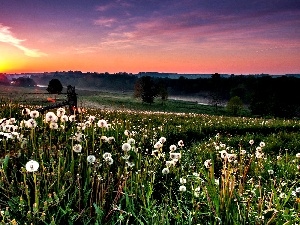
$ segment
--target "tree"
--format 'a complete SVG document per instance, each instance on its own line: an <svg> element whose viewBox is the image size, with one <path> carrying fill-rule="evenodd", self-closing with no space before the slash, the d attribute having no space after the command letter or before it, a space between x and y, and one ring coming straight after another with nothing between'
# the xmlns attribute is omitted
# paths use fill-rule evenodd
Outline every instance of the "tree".
<svg viewBox="0 0 300 225"><path fill-rule="evenodd" d="M134 96L137 97L141 98L143 102L147 103L151 103L150 104L154 102L154 99L157 95L157 90L155 84L151 78L150 76L143 76L136 81L135 86Z"/></svg>
<svg viewBox="0 0 300 225"><path fill-rule="evenodd" d="M60 94L62 92L63 88L62 84L61 83L58 79L54 79L50 80L50 81L46 90L51 94Z"/></svg>
<svg viewBox="0 0 300 225"><path fill-rule="evenodd" d="M235 96L231 98L228 102L226 108L229 113L234 116L236 116L240 114L243 107L243 103L241 99L239 98L241 97Z"/></svg>

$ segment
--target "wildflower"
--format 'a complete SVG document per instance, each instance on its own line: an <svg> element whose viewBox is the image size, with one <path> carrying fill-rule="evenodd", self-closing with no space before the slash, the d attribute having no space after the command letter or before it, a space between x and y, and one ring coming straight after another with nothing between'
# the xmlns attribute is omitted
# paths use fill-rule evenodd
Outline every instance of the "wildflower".
<svg viewBox="0 0 300 225"><path fill-rule="evenodd" d="M249 143L251 145L253 145L254 144L254 140L250 140Z"/></svg>
<svg viewBox="0 0 300 225"><path fill-rule="evenodd" d="M161 141L162 145L165 141L166 143L166 138L165 137L161 137L159 140L160 143Z"/></svg>
<svg viewBox="0 0 300 225"><path fill-rule="evenodd" d="M260 142L260 146L261 148L265 147L265 142Z"/></svg>
<svg viewBox="0 0 300 225"><path fill-rule="evenodd" d="M108 143L111 144L115 142L115 138L113 137L108 137Z"/></svg>
<svg viewBox="0 0 300 225"><path fill-rule="evenodd" d="M48 112L46 115L46 119L45 117L46 122L57 122L58 118L53 112Z"/></svg>
<svg viewBox="0 0 300 225"><path fill-rule="evenodd" d="M172 145L169 147L170 151L171 152L176 151L177 148L176 145Z"/></svg>
<svg viewBox="0 0 300 225"><path fill-rule="evenodd" d="M275 172L271 169L269 170L268 171L269 175L273 175L274 173Z"/></svg>
<svg viewBox="0 0 300 225"><path fill-rule="evenodd" d="M297 153L296 156L298 158L300 158L300 153Z"/></svg>
<svg viewBox="0 0 300 225"><path fill-rule="evenodd" d="M167 174L170 172L168 168L164 168L162 171L162 174L166 175Z"/></svg>
<svg viewBox="0 0 300 225"><path fill-rule="evenodd" d="M30 116L31 118L35 118L39 117L39 112L35 110L30 112Z"/></svg>
<svg viewBox="0 0 300 225"><path fill-rule="evenodd" d="M97 124L99 126L97 127L103 128L107 128L107 121L106 121L102 119L103 120L99 120Z"/></svg>
<svg viewBox="0 0 300 225"><path fill-rule="evenodd" d="M130 144L130 145L135 144L135 139L131 138L129 139L128 139L127 143Z"/></svg>
<svg viewBox="0 0 300 225"><path fill-rule="evenodd" d="M265 154L258 151L257 150L255 154L256 158L258 158L259 159L263 157L264 155Z"/></svg>
<svg viewBox="0 0 300 225"><path fill-rule="evenodd" d="M105 152L103 155L103 157L104 159L109 158L113 157L112 156L111 153Z"/></svg>
<svg viewBox="0 0 300 225"><path fill-rule="evenodd" d="M124 133L125 136L130 136L130 131L129 130L125 130Z"/></svg>
<svg viewBox="0 0 300 225"><path fill-rule="evenodd" d="M226 150L223 150L219 152L221 156L222 159L223 157L223 159L227 158L227 154L228 154Z"/></svg>
<svg viewBox="0 0 300 225"><path fill-rule="evenodd" d="M262 150L262 149L259 145L256 149L257 152L261 152Z"/></svg>
<svg viewBox="0 0 300 225"><path fill-rule="evenodd" d="M102 142L108 142L108 140L107 136L101 136L100 139Z"/></svg>
<svg viewBox="0 0 300 225"><path fill-rule="evenodd" d="M176 162L172 160L170 161L166 161L166 167L169 167L177 165L176 164Z"/></svg>
<svg viewBox="0 0 300 225"><path fill-rule="evenodd" d="M55 122L51 122L49 125L50 129L58 129L58 124Z"/></svg>
<svg viewBox="0 0 300 225"><path fill-rule="evenodd" d="M88 121L92 123L95 121L95 116L89 116Z"/></svg>
<svg viewBox="0 0 300 225"><path fill-rule="evenodd" d="M76 132L75 135L74 139L79 142L83 141L85 137L85 135L80 132Z"/></svg>
<svg viewBox="0 0 300 225"><path fill-rule="evenodd" d="M22 111L22 115L26 115L24 116L29 115L30 115L30 109L26 108L25 107Z"/></svg>
<svg viewBox="0 0 300 225"><path fill-rule="evenodd" d="M70 115L69 117L69 121L72 122L74 122L76 120L76 116L74 115Z"/></svg>
<svg viewBox="0 0 300 225"><path fill-rule="evenodd" d="M246 154L246 150L241 150L240 153L241 155L245 155Z"/></svg>
<svg viewBox="0 0 300 225"><path fill-rule="evenodd" d="M79 153L81 152L82 148L83 147L79 144L75 144L73 147L73 151Z"/></svg>
<svg viewBox="0 0 300 225"><path fill-rule="evenodd" d="M88 155L87 158L88 163L94 163L96 161L96 157L93 155Z"/></svg>
<svg viewBox="0 0 300 225"><path fill-rule="evenodd" d="M211 159L209 159L205 161L204 164L206 168L210 168L212 164L211 161Z"/></svg>
<svg viewBox="0 0 300 225"><path fill-rule="evenodd" d="M170 153L170 158L174 160L175 159L180 159L181 157L181 153Z"/></svg>
<svg viewBox="0 0 300 225"><path fill-rule="evenodd" d="M181 192L185 192L186 190L186 186L182 185L179 187L179 191Z"/></svg>
<svg viewBox="0 0 300 225"><path fill-rule="evenodd" d="M113 163L113 159L111 157L107 157L106 159L105 157L105 162L106 162L110 165L114 164Z"/></svg>
<svg viewBox="0 0 300 225"><path fill-rule="evenodd" d="M180 178L180 184L185 184L187 181L185 178Z"/></svg>
<svg viewBox="0 0 300 225"><path fill-rule="evenodd" d="M35 128L37 126L37 122L32 118L26 121L25 122L25 126L28 128Z"/></svg>
<svg viewBox="0 0 300 225"><path fill-rule="evenodd" d="M55 114L59 117L63 116L64 114L65 116L65 109L63 108L58 108L57 110L57 114Z"/></svg>
<svg viewBox="0 0 300 225"><path fill-rule="evenodd" d="M151 154L152 155L157 157L159 155L159 151L157 150L153 150Z"/></svg>
<svg viewBox="0 0 300 225"><path fill-rule="evenodd" d="M227 154L228 163L229 162L234 162L237 156L234 154Z"/></svg>
<svg viewBox="0 0 300 225"><path fill-rule="evenodd" d="M162 147L163 146L161 142L160 141L156 142L156 144L154 146L155 149L158 149Z"/></svg>
<svg viewBox="0 0 300 225"><path fill-rule="evenodd" d="M297 187L295 191L297 192L295 193L300 193L300 187Z"/></svg>
<svg viewBox="0 0 300 225"><path fill-rule="evenodd" d="M67 115L62 115L60 118L61 122L67 122L69 118L68 117Z"/></svg>
<svg viewBox="0 0 300 225"><path fill-rule="evenodd" d="M131 145L128 143L124 143L122 146L122 150L126 152L130 150L131 149Z"/></svg>
<svg viewBox="0 0 300 225"><path fill-rule="evenodd" d="M183 141L181 139L179 142L178 140L178 145L179 147L183 147L184 145Z"/></svg>
<svg viewBox="0 0 300 225"><path fill-rule="evenodd" d="M126 165L131 168L135 165L134 163L127 161L126 160Z"/></svg>
<svg viewBox="0 0 300 225"><path fill-rule="evenodd" d="M29 160L31 161L27 162L25 167L26 167L27 172L35 172L37 171L39 167L39 163L38 162L34 160Z"/></svg>

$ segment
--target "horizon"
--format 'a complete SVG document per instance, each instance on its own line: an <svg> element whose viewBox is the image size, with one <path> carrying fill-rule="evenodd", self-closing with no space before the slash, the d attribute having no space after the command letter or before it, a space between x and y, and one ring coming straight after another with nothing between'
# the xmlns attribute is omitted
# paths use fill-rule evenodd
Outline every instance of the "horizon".
<svg viewBox="0 0 300 225"><path fill-rule="evenodd" d="M50 2L35 0L24 0L23 3L0 0L1 7L0 22L0 73L43 73L47 71L77 71L102 73L102 70L111 74L123 71L135 74L142 71L164 71L162 73L197 74L212 74L216 72L223 74L247 75L254 74L271 74L275 75L300 74L300 4L295 0L261 1L247 0L233 1L214 0L208 1L200 0L176 1L169 0L163 1L105 0L101 1L91 0L84 1L75 0L71 2L63 0L54 0Z"/></svg>

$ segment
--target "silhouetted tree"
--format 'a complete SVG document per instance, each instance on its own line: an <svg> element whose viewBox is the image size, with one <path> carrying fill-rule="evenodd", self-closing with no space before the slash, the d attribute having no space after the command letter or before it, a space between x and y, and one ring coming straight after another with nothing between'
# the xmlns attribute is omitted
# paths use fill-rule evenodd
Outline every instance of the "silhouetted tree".
<svg viewBox="0 0 300 225"><path fill-rule="evenodd" d="M243 107L243 103L240 97L236 96L232 97L228 102L226 108L229 114L234 115L232 116L236 116L240 115L241 111Z"/></svg>
<svg viewBox="0 0 300 225"><path fill-rule="evenodd" d="M36 85L36 82L32 79L28 77L20 77L16 79L13 79L13 80L12 84L16 86L25 87L32 87Z"/></svg>
<svg viewBox="0 0 300 225"><path fill-rule="evenodd" d="M60 94L62 92L63 88L62 84L61 83L58 79L54 79L50 80L50 81L46 90L51 94Z"/></svg>
<svg viewBox="0 0 300 225"><path fill-rule="evenodd" d="M218 106L221 102L221 78L220 74L216 73L211 76L212 87L211 94L211 104L215 106L215 110L217 111L218 110Z"/></svg>
<svg viewBox="0 0 300 225"><path fill-rule="evenodd" d="M154 98L157 96L157 89L154 82L151 78L150 76L143 76L136 81L135 86L134 96L136 97L140 97L141 98L143 102L147 103L151 103L150 104L154 102Z"/></svg>

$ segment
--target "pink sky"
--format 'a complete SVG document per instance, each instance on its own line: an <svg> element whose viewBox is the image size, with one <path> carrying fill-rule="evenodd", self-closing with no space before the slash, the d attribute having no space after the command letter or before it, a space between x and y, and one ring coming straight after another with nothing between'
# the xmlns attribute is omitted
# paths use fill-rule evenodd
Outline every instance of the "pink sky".
<svg viewBox="0 0 300 225"><path fill-rule="evenodd" d="M173 72L182 73L220 73L249 74L262 73L277 74L300 73L300 7L298 2L293 0L279 0L275 2L270 0L260 1L241 0L237 2L232 0L227 1L215 0L208 1L198 0L173 1L169 0L163 1L154 0L150 1L121 0L103 1L90 0L84 1L77 0L70 3L64 0L54 0L50 2L34 0L25 0L21 2L0 0L1 9L0 18L0 72L12 73L80 70L84 72L130 72L135 73L143 71Z"/></svg>

